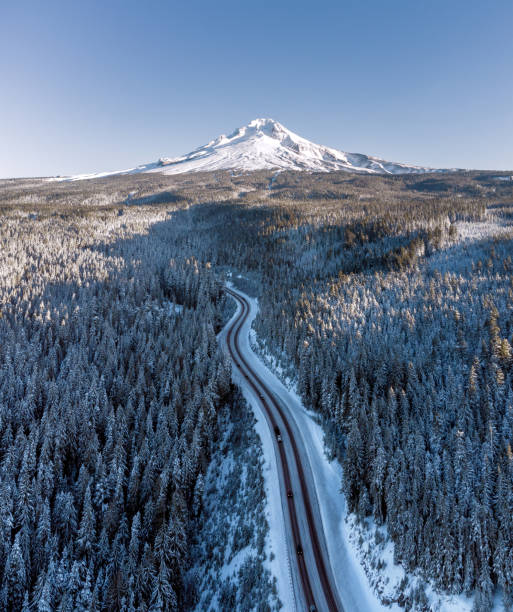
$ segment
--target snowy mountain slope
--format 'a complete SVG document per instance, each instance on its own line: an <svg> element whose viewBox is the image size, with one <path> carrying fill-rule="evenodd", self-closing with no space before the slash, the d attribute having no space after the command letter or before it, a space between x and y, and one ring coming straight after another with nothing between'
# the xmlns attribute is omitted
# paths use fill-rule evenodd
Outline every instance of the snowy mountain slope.
<svg viewBox="0 0 513 612"><path fill-rule="evenodd" d="M75 180L121 174L156 172L167 174L235 169L241 171L248 171L266 169L298 170L328 172L339 170L370 174L393 174L442 172L447 171L387 161L362 154L348 153L313 143L286 129L283 125L271 119L256 119L227 136L223 135L185 155L175 158L162 158L157 162L122 171L73 176L66 180Z"/></svg>

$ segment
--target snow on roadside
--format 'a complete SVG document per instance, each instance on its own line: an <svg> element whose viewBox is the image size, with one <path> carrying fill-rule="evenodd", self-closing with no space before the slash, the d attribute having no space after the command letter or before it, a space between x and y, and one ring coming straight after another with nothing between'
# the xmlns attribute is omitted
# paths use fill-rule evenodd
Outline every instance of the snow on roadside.
<svg viewBox="0 0 513 612"><path fill-rule="evenodd" d="M255 371L265 382L272 392L276 394L289 409L297 424L305 443L314 478L329 556L341 600L345 610L353 612L372 612L385 609L370 587L364 571L357 559L351 543L348 538L344 522L347 512L344 498L340 491L341 475L341 467L334 462L328 462L324 453L322 430L312 417L303 407L296 394L285 386L266 366L255 353L250 345L249 335L252 323L258 310L257 300L246 295L251 307L250 315L243 327L241 338L241 348ZM267 424L262 420L265 430L263 434L270 438L269 452L275 462L274 449ZM400 610L396 605L388 610ZM278 490L278 481L276 477L275 486ZM266 444L263 453L267 453Z"/></svg>
<svg viewBox="0 0 513 612"><path fill-rule="evenodd" d="M231 376L241 390L256 419L255 430L262 443L264 487L266 498L266 511L265 516L269 526L269 532L265 544L266 560L264 565L276 579L278 595L286 612L297 610L292 581L290 563L285 533L285 526L279 487L278 465L274 452L273 439L265 418L258 401L246 381L234 367ZM226 346L226 331L231 323L240 312L241 307L237 306L237 310L217 337ZM229 287L232 283L227 283Z"/></svg>

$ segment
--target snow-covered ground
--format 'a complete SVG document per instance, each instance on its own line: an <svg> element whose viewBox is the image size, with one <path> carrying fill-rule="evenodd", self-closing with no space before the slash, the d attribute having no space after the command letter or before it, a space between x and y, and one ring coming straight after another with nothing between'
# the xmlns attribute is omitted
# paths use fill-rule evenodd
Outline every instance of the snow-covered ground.
<svg viewBox="0 0 513 612"><path fill-rule="evenodd" d="M510 235L513 229L510 223L503 223L498 216L487 212L488 220L480 222L460 222L456 223L459 242L469 243L490 238Z"/></svg>
<svg viewBox="0 0 513 612"><path fill-rule="evenodd" d="M489 208L486 212L485 221L462 221L456 223L457 237L456 241L448 246L437 251L425 260L425 265L428 270L444 272L456 272L464 271L470 264L476 253L481 247L484 253L487 248L488 240L495 238L513 237L513 227L510 221L501 217L500 213L492 212Z"/></svg>
<svg viewBox="0 0 513 612"><path fill-rule="evenodd" d="M275 580L268 566L266 543L269 539L269 530L265 511L267 500L263 490L263 476L262 472L263 452L261 442L253 428L254 418L250 409L239 397L233 405L225 407L219 415L221 436L216 443L209 467L205 475L202 499L203 507L194 529L192 552L193 565L185 577L187 599L185 608L197 612L214 612L231 609L243 610L264 609L277 612L280 608Z"/></svg>
<svg viewBox="0 0 513 612"><path fill-rule="evenodd" d="M168 312L170 315L177 314L181 314L183 311L184 306L170 301L168 303L168 308L169 308Z"/></svg>

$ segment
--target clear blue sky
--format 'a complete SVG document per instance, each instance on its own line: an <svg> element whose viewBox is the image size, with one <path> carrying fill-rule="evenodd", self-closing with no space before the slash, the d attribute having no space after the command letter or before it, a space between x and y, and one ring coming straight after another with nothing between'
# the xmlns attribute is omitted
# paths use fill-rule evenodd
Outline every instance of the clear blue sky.
<svg viewBox="0 0 513 612"><path fill-rule="evenodd" d="M0 12L0 177L46 175L120 169L155 160L162 155L180 155L259 116L271 117L308 139L343 150L377 155L390 160L438 166L513 169L513 2L509 0L474 1L470 0L308 1L176 1L87 0L5 1Z"/></svg>

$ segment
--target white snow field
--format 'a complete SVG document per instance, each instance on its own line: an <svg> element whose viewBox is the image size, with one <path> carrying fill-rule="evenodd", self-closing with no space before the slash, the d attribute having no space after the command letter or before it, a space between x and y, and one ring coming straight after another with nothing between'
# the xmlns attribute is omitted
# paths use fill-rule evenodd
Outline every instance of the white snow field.
<svg viewBox="0 0 513 612"><path fill-rule="evenodd" d="M397 174L443 172L449 171L400 163L390 162L379 158L356 153L348 153L313 143L290 131L277 121L267 118L259 118L236 130L228 136L222 135L189 153L175 158L163 157L156 162L145 164L131 169L93 174L84 174L67 177L55 177L48 180L81 180L116 175L155 172L170 174L205 171L230 170L249 171L267 169L296 170L326 172L340 170L369 174Z"/></svg>

